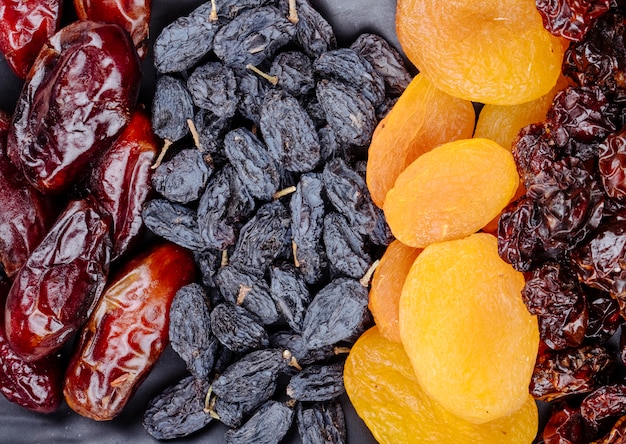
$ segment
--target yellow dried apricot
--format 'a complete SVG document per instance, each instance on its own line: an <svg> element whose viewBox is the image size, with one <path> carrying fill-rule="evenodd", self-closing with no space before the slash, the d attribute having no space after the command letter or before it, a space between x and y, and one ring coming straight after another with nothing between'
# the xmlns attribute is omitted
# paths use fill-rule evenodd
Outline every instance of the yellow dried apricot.
<svg viewBox="0 0 626 444"><path fill-rule="evenodd" d="M463 239L433 244L425 248L417 258L407 276L401 296L399 314L401 339L419 382L426 393L455 415L477 424L495 420L515 412L525 403L539 345L538 320L528 312L520 294L525 282L523 275L499 257L496 237L486 233L477 233Z"/></svg>
<svg viewBox="0 0 626 444"><path fill-rule="evenodd" d="M353 347L345 363L344 380L347 393L358 414L364 421L380 444L402 444L425 443L450 444L530 444L538 431L538 412L536 402L527 393L525 403L518 410L508 416L479 425L471 423L453 415L426 394L418 382L410 362L401 344L390 342L382 336L378 327L374 327L362 334Z"/></svg>
<svg viewBox="0 0 626 444"><path fill-rule="evenodd" d="M423 75L418 74L407 87L387 116L380 121L373 135L369 149L366 180L372 198L375 204L382 208L387 191L391 188L399 174L420 155L443 143L472 137L476 118L474 108L471 102L453 97L436 88Z"/></svg>
<svg viewBox="0 0 626 444"><path fill-rule="evenodd" d="M396 238L407 245L417 248L422 248L434 242L463 238L479 230L500 213L517 191L519 178L514 160L510 151L487 139L472 138L443 144L420 156L399 175L393 187L387 194L383 208L389 227Z"/></svg>
<svg viewBox="0 0 626 444"><path fill-rule="evenodd" d="M382 335L389 340L395 342L400 342L399 321L399 302L403 284L406 277L415 259L422 250L403 245L399 240L394 240L386 249L373 275L369 295L369 307L375 322L378 326Z"/></svg>
<svg viewBox="0 0 626 444"><path fill-rule="evenodd" d="M513 105L492 105L488 104L483 107L478 117L474 137L488 138L495 141L505 148L511 148L513 142L521 129L530 124L540 122L546 120L547 113L556 94L567 87L571 83L566 77L561 76L554 87L545 95L533 101L521 104Z"/></svg>
<svg viewBox="0 0 626 444"><path fill-rule="evenodd" d="M563 41L546 31L534 0L397 0L396 29L401 46L409 59L418 69L425 76L439 88L451 95L465 99L479 102L506 105L528 102L544 95L554 86L561 71L564 48Z"/></svg>

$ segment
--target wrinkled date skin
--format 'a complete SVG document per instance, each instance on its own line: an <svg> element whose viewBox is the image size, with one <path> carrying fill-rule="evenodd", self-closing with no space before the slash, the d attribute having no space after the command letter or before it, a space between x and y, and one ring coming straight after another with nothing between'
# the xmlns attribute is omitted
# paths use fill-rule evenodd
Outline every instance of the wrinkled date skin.
<svg viewBox="0 0 626 444"><path fill-rule="evenodd" d="M10 401L30 410L42 413L50 413L57 409L62 399L62 387L63 367L59 355L54 355L33 363L26 362L11 349L4 333L4 317L0 315L0 392ZM0 279L0 302L4 303L12 283L3 275Z"/></svg>
<svg viewBox="0 0 626 444"><path fill-rule="evenodd" d="M71 201L43 240L32 253L17 274L7 298L5 314L7 338L12 348L25 360L32 362L55 353L87 319L104 288L109 270L111 244L108 220L98 214L91 199Z"/></svg>
<svg viewBox="0 0 626 444"><path fill-rule="evenodd" d="M129 35L118 25L82 21L68 25L52 37L39 54L27 78L17 103L7 142L7 151L12 162L20 168L28 180L43 193L57 193L65 189L78 179L87 165L109 147L128 123L132 111L136 105L141 75L139 60Z"/></svg>
<svg viewBox="0 0 626 444"><path fill-rule="evenodd" d="M116 23L123 27L131 36L137 50L139 57L143 59L147 52L147 43L151 10L151 0L74 0L75 9L80 20L88 20L111 23Z"/></svg>
<svg viewBox="0 0 626 444"><path fill-rule="evenodd" d="M129 124L110 149L105 152L93 169L90 181L90 190L101 212L110 216L112 221L112 228L113 250L111 260L115 260L125 252L139 236L143 225L141 214L145 203L152 189L150 168L157 153L160 144L151 128L149 116L143 111L136 109Z"/></svg>
<svg viewBox="0 0 626 444"><path fill-rule="evenodd" d="M11 117L0 111L0 200L2 207L0 214L0 263L9 278L13 278L33 250L43 238L52 224L56 213L49 201L20 176L14 165L10 161L6 155L5 144Z"/></svg>
<svg viewBox="0 0 626 444"><path fill-rule="evenodd" d="M9 66L18 77L24 79L43 45L58 29L60 22L61 0L1 0L0 5L0 51L4 56Z"/></svg>
<svg viewBox="0 0 626 444"><path fill-rule="evenodd" d="M195 267L192 253L169 242L158 245L127 262L110 283L80 335L78 347L72 357L65 377L64 394L67 404L80 415L100 421L109 420L118 415L135 390L148 374L168 343L169 310L177 290L195 280Z"/></svg>

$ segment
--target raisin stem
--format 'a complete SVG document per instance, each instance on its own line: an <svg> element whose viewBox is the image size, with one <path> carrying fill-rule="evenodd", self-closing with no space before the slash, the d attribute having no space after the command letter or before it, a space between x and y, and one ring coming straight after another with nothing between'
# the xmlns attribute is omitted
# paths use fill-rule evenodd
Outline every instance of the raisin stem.
<svg viewBox="0 0 626 444"><path fill-rule="evenodd" d="M289 13L288 20L294 24L298 23L299 19L296 4L296 0L289 0Z"/></svg>
<svg viewBox="0 0 626 444"><path fill-rule="evenodd" d="M151 169L155 170L156 169L160 166L168 150L171 146L173 142L167 139L165 139L164 144L160 152L158 157L155 162L151 167Z"/></svg>
<svg viewBox="0 0 626 444"><path fill-rule="evenodd" d="M217 11L216 0L211 0L211 6L212 4L209 20L214 22L218 20L218 15Z"/></svg>
<svg viewBox="0 0 626 444"><path fill-rule="evenodd" d="M293 242L292 240L292 249L294 260L294 264L296 268L298 268L300 267L300 263L297 258L297 245L294 240Z"/></svg>
<svg viewBox="0 0 626 444"><path fill-rule="evenodd" d="M369 285L371 281L371 279L375 270L378 266L380 262L380 260L376 260L370 267L359 281L361 285L367 288Z"/></svg>
<svg viewBox="0 0 626 444"><path fill-rule="evenodd" d="M224 267L228 265L228 252L227 250L223 250L222 252L221 261L221 267Z"/></svg>
<svg viewBox="0 0 626 444"><path fill-rule="evenodd" d="M187 119L187 124L191 133L192 137L194 141L194 145L201 151L200 141L199 134L195 125L195 124L192 119Z"/></svg>
<svg viewBox="0 0 626 444"><path fill-rule="evenodd" d="M290 194L296 191L296 187L295 186L291 186L281 190L280 190L275 193L274 192L273 198L274 200L278 200L280 198Z"/></svg>
<svg viewBox="0 0 626 444"><path fill-rule="evenodd" d="M252 289L251 287L243 284L241 284L239 290L238 297L237 295L236 305L242 305L245 299L248 294Z"/></svg>
<svg viewBox="0 0 626 444"><path fill-rule="evenodd" d="M261 77L265 79L271 83L273 85L277 85L279 81L277 76L273 76L264 72L255 66L251 64L246 64L246 68L252 71Z"/></svg>

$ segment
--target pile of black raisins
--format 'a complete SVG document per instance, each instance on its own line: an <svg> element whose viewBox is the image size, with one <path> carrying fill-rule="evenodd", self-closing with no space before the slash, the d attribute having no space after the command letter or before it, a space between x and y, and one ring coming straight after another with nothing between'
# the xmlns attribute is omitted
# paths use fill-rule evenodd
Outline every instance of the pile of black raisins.
<svg viewBox="0 0 626 444"><path fill-rule="evenodd" d="M367 148L375 127L412 79L397 51L377 35L363 34L348 48L338 48L332 26L305 0L225 0L206 3L167 26L154 42L154 61L158 75L152 111L153 128L168 148L153 173L153 185L159 195L148 203L143 213L144 222L154 234L194 251L202 279L178 292L170 312L170 343L186 364L190 375L152 401L142 422L151 435L159 440L187 436L217 419L229 427L225 437L228 443L279 442L295 422L303 442L346 442L346 425L338 397L344 393L343 366L348 348L372 322L368 309L368 275L392 237L381 210L373 204L364 180Z"/></svg>
<svg viewBox="0 0 626 444"><path fill-rule="evenodd" d="M623 364L626 360L626 209L626 19L624 7L608 2L601 15L588 23L589 29L578 33L566 52L562 72L571 79L573 85L556 95L545 122L530 125L521 131L512 150L526 190L525 195L507 208L500 220L498 235L500 255L528 277L522 297L530 312L538 316L541 344L530 388L535 399L551 402L549 419L539 442L590 442L612 433L621 437L626 431L626 421L615 421L626 414L626 387ZM621 341L615 339L621 326Z"/></svg>

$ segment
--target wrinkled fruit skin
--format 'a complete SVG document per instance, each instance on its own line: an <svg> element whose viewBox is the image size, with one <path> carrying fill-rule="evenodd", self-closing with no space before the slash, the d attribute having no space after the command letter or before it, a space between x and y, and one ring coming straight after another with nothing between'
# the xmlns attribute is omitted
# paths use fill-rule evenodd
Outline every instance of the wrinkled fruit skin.
<svg viewBox="0 0 626 444"><path fill-rule="evenodd" d="M52 37L38 56L27 79L17 103L7 142L7 152L12 161L35 187L45 193L56 193L67 188L82 175L88 164L107 149L127 124L137 100L141 74L138 56L127 33L118 25L81 21L67 26Z"/></svg>
<svg viewBox="0 0 626 444"><path fill-rule="evenodd" d="M61 0L31 0L27 1L15 0L4 0L0 8L0 51L10 67L17 76L24 79L27 75L30 68L44 44L57 30L60 24Z"/></svg>
<svg viewBox="0 0 626 444"><path fill-rule="evenodd" d="M4 113L0 113L0 202L2 202L2 210L0 214L0 261L5 272L9 278L13 278L30 254L43 238L52 224L56 213L46 198L21 177L6 155L6 139L10 123L10 117Z"/></svg>
<svg viewBox="0 0 626 444"><path fill-rule="evenodd" d="M159 143L151 128L149 118L144 111L137 110L133 114L130 122L110 149L105 152L93 169L90 182L90 190L102 214L111 216L113 246L112 261L120 256L138 239L143 224L141 214L144 205L152 189L150 168L157 154Z"/></svg>
<svg viewBox="0 0 626 444"><path fill-rule="evenodd" d="M536 402L528 395L522 407L510 415L482 424L473 424L451 414L438 403L428 396L418 382L408 357L401 344L389 341L383 337L377 327L373 327L362 335L353 346L345 364L344 379L346 391L357 413L365 422L378 442L382 444L407 444L429 442L462 444L489 443L497 444L512 443L527 444L533 441L539 423Z"/></svg>
<svg viewBox="0 0 626 444"><path fill-rule="evenodd" d="M111 281L80 335L79 344L66 372L64 394L67 404L77 413L95 420L109 420L118 415L135 390L145 378L168 343L169 309L176 292L182 287L192 282L195 277L195 267L192 254L181 247L168 243L158 245L129 261Z"/></svg>
<svg viewBox="0 0 626 444"><path fill-rule="evenodd" d="M108 220L98 214L91 199L85 199L71 202L59 217L46 236L30 256L18 273L8 295L6 305L6 334L12 348L27 361L35 361L56 352L87 319L106 282L109 266L111 245Z"/></svg>
<svg viewBox="0 0 626 444"><path fill-rule="evenodd" d="M78 18L81 20L88 20L118 24L124 28L131 36L137 50L139 57L143 59L147 52L147 43L151 10L151 0L74 0L74 4Z"/></svg>
<svg viewBox="0 0 626 444"><path fill-rule="evenodd" d="M3 317L0 321L0 392L10 401L30 410L41 413L49 413L55 411L61 403L62 397L62 391L63 365L57 354L32 363L26 362L12 350L4 333L4 323ZM0 279L0 301L4 302L11 284L9 280L4 277Z"/></svg>

